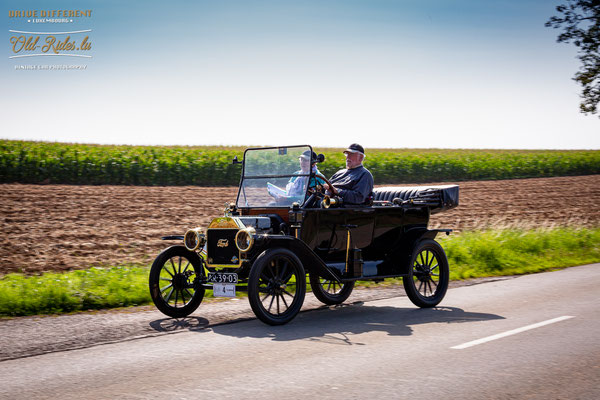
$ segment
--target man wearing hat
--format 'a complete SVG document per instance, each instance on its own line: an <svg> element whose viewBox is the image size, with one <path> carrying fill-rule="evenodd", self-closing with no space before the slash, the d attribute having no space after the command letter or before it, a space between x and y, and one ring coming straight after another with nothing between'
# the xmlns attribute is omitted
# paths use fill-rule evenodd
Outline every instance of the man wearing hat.
<svg viewBox="0 0 600 400"><path fill-rule="evenodd" d="M331 177L330 181L337 190L339 195L345 204L364 204L369 198L372 192L374 183L372 175L362 164L365 154L364 149L360 144L352 143L344 152L346 159L346 168L337 172Z"/></svg>

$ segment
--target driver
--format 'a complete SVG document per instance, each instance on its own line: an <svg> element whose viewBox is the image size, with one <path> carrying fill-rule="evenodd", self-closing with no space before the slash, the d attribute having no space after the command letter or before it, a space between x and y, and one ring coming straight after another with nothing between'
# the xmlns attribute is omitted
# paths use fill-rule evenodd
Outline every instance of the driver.
<svg viewBox="0 0 600 400"><path fill-rule="evenodd" d="M363 204L367 202L372 193L374 182L372 174L362 164L365 157L364 147L356 143L352 143L344 152L346 159L346 168L335 173L330 180L331 184L337 189L339 197L341 197L344 203L349 204ZM328 185L324 185L329 189L327 194L331 194L331 189Z"/></svg>
<svg viewBox="0 0 600 400"><path fill-rule="evenodd" d="M299 160L301 169L294 174L309 174L311 169L313 174L317 174L322 175L316 165L318 155L310 150L306 150L300 155ZM293 176L286 186L286 191L288 196L303 196L306 190L306 183L310 177L307 176ZM310 180L308 188L314 188L318 185L325 185L325 181L318 177L312 176Z"/></svg>

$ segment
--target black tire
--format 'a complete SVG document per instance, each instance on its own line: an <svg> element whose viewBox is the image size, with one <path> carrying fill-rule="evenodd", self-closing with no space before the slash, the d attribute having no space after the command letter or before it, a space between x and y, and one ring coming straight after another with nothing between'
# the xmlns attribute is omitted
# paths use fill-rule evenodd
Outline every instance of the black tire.
<svg viewBox="0 0 600 400"><path fill-rule="evenodd" d="M412 255L407 278L403 276L403 285L410 300L418 307L427 308L433 307L439 304L444 297L448 287L449 279L449 268L447 258L443 249L436 241L430 239L426 239L417 243Z"/></svg>
<svg viewBox="0 0 600 400"><path fill-rule="evenodd" d="M161 312L170 317L179 318L185 317L196 310L204 297L205 289L200 286L197 281L203 274L203 266L199 256L195 253L188 250L183 246L173 246L166 249L159 254L151 267L149 279L150 294L155 305Z"/></svg>
<svg viewBox="0 0 600 400"><path fill-rule="evenodd" d="M352 293L355 283L354 281L348 282L342 284L336 281L321 277L316 274L309 273L309 280L313 293L318 300L327 305L334 305L343 303L350 295Z"/></svg>
<svg viewBox="0 0 600 400"><path fill-rule="evenodd" d="M295 254L285 248L273 248L265 251L256 259L250 271L248 282L248 296L251 307L256 316L265 323L271 325L280 325L288 323L298 314L302 306L306 291L306 275L301 262Z"/></svg>

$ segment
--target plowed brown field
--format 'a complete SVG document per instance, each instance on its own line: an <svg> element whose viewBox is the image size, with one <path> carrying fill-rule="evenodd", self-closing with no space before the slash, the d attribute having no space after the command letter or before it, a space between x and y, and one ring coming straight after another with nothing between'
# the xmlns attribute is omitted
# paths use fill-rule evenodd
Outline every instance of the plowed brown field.
<svg viewBox="0 0 600 400"><path fill-rule="evenodd" d="M34 185L4 184L0 186L0 274L19 271L30 273L52 270L80 269L95 265L121 265L129 263L150 263L155 256L171 242L161 242L160 237L167 234L181 234L190 227L206 226L211 218L222 214L224 201L234 201L238 188L100 186ZM432 216L431 226L460 230L485 228L577 226L600 227L600 175L593 176L465 182L460 182L460 206L456 209Z"/></svg>

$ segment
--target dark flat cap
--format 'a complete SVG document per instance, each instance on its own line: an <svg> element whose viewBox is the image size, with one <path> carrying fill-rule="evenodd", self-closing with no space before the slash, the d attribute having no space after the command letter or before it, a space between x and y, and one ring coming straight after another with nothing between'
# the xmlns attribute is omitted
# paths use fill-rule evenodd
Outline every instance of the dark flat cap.
<svg viewBox="0 0 600 400"><path fill-rule="evenodd" d="M362 146L356 143L352 143L345 151L344 149L344 153L348 152L352 153L356 153L356 152L360 153L364 155L365 154L364 149Z"/></svg>
<svg viewBox="0 0 600 400"><path fill-rule="evenodd" d="M307 160L311 160L312 163L315 163L317 160L317 156L315 152L311 152L310 150L305 150L300 157Z"/></svg>

